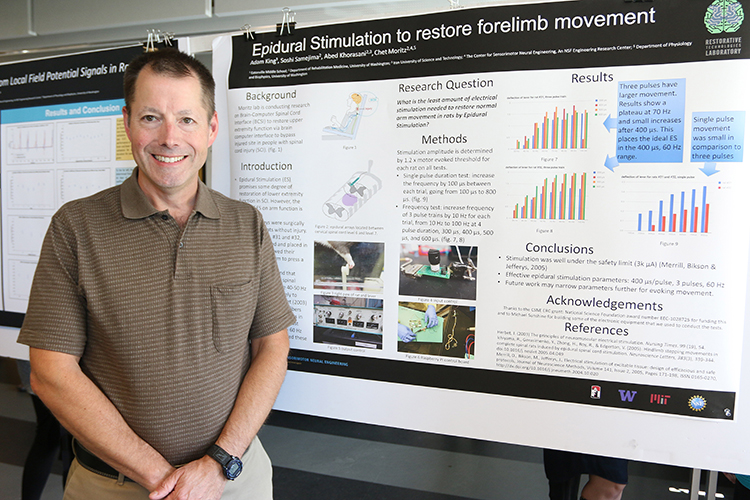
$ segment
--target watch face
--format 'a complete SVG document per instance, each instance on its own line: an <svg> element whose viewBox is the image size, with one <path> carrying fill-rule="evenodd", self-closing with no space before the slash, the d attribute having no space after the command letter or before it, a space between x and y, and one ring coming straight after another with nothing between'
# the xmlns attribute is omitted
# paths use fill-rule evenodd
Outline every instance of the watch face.
<svg viewBox="0 0 750 500"><path fill-rule="evenodd" d="M242 470L242 462L238 459L233 457L226 466L224 470L225 470L225 474L228 479L233 480L239 476Z"/></svg>

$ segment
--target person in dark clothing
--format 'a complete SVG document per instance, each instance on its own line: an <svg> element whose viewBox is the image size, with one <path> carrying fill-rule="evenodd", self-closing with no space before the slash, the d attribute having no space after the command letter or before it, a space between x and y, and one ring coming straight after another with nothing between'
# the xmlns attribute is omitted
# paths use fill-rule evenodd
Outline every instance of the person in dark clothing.
<svg viewBox="0 0 750 500"><path fill-rule="evenodd" d="M578 500L578 492L581 474L589 474L589 480L581 492L580 500L620 500L628 480L627 468L628 464L627 460L616 458L604 457L564 451L544 449L544 466L550 489L549 494L550 500Z"/></svg>
<svg viewBox="0 0 750 500"><path fill-rule="evenodd" d="M21 500L40 500L56 458L60 457L63 463L62 480L64 486L72 458L71 438L69 433L62 427L54 416L39 398L30 388L30 366L28 361L18 360L17 365L22 384L22 389L30 395L36 416L36 425L34 439L25 461L22 476L22 493Z"/></svg>

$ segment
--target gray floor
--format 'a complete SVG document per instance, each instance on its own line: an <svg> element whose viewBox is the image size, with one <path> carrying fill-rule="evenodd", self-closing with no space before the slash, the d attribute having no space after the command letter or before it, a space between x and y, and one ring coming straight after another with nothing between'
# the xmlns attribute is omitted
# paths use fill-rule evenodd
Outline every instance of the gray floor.
<svg viewBox="0 0 750 500"><path fill-rule="evenodd" d="M387 491L389 496L373 496L381 498L409 498L414 496L404 492L417 490L426 493L419 498L437 498L443 495L474 499L547 499L547 488L543 471L541 450L524 447L480 442L351 424L348 430L337 434L343 423L329 422L322 419L298 421L296 416L287 414L282 418L272 418L271 422L278 421L281 425L265 425L261 435L264 444L276 467L303 473L305 478L315 477L318 485L334 482L336 478L352 480L361 488ZM685 492L670 492L670 487L677 490L689 487L690 471L686 469L631 462L630 482L623 496L624 500L688 500ZM12 384L0 382L0 424L10 422L25 435L12 442L30 443L33 432L34 412L29 398ZM8 458L0 460L0 500L20 499L20 484L23 456ZM62 497L61 476L53 474L46 485L43 500L58 500ZM309 491L300 498L331 498ZM720 483L719 491L731 499L731 489ZM5 434L8 429L0 429L0 434Z"/></svg>
<svg viewBox="0 0 750 500"><path fill-rule="evenodd" d="M477 499L488 499L505 498L498 493L507 489L512 478L530 478L522 482L514 481L512 487L517 498L545 498L547 491L542 464L523 462L507 459L466 454L345 437L333 436L271 426L266 426L262 432L261 438L274 464L287 468L331 476L354 479L368 482Z"/></svg>

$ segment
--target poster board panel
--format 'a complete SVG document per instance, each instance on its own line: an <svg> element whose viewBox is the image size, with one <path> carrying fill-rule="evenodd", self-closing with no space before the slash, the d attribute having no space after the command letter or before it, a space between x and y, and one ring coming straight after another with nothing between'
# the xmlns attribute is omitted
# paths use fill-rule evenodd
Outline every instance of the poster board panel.
<svg viewBox="0 0 750 500"><path fill-rule="evenodd" d="M579 2L482 8L295 30L292 35L221 38L215 43L214 72L226 85L225 140L229 141L230 195L261 208L276 246L277 258L298 323L291 329L290 373L277 405L280 409L420 430L711 469L750 471L740 438L745 435L742 389L748 247L746 172L744 161L747 65L742 10L716 10L712 3L666 3ZM399 302L433 305L444 313L441 343L412 342L397 321ZM330 308L361 299L382 300L369 314ZM695 452L693 437L723 445L721 453ZM349 335L326 335L325 323ZM333 257L319 250L325 243L337 248ZM424 271L437 264L436 276Z"/></svg>
<svg viewBox="0 0 750 500"><path fill-rule="evenodd" d="M0 319L6 326L19 327L23 318L40 249L51 216L65 202L89 195L120 182L130 174L134 165L122 118L122 75L128 62L144 49L138 45L10 64L0 65L0 174L2 178L2 290L3 310Z"/></svg>

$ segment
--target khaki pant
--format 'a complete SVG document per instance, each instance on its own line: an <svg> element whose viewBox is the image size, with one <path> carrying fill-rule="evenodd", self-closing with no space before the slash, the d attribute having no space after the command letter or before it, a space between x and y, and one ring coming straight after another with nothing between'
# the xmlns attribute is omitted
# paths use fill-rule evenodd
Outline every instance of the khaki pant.
<svg viewBox="0 0 750 500"><path fill-rule="evenodd" d="M138 484L130 481L126 481L120 484L117 480L102 476L88 470L79 464L77 459L72 461L66 484L63 500L90 500L95 499L118 500L148 500L149 491ZM273 496L272 485L272 471L271 462L257 436L242 457L243 471L235 481L227 481L221 500L272 500Z"/></svg>

